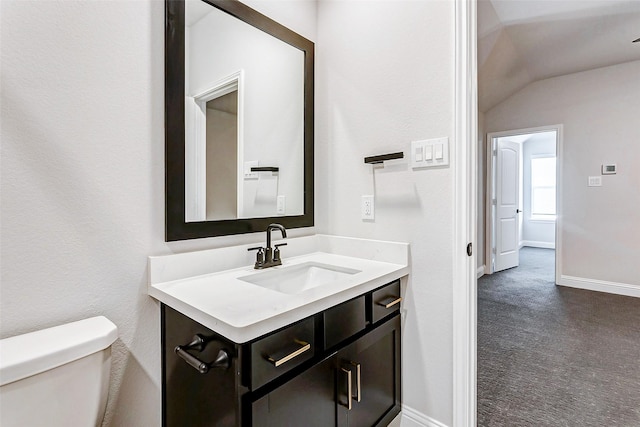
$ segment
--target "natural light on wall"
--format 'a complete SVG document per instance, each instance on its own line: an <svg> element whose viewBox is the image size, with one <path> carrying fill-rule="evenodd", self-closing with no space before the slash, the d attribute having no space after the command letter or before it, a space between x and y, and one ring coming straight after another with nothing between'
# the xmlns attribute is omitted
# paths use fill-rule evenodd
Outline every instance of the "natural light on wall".
<svg viewBox="0 0 640 427"><path fill-rule="evenodd" d="M556 157L540 157L531 159L531 216L549 220L555 219L556 211Z"/></svg>

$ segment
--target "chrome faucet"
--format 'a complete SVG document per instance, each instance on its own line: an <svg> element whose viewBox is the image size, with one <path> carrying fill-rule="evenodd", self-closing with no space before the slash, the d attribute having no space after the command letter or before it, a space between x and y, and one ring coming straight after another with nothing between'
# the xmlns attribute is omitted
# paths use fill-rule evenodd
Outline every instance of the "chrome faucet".
<svg viewBox="0 0 640 427"><path fill-rule="evenodd" d="M275 266L282 264L279 247L287 245L287 243L275 244L273 249L271 246L271 230L278 230L282 233L282 238L287 238L286 230L281 224L273 223L268 226L266 232L266 248L258 247L253 247L248 249L249 251L254 250L258 250L254 269L262 269Z"/></svg>

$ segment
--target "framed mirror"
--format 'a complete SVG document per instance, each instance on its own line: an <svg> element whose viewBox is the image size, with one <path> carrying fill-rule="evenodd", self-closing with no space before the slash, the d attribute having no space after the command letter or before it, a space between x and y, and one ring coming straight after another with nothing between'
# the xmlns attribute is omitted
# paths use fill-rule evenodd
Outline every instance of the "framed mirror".
<svg viewBox="0 0 640 427"><path fill-rule="evenodd" d="M180 240L264 231L270 223L277 222L288 228L308 227L314 224L313 197L314 43L236 0L166 0L165 45L165 163L166 241Z"/></svg>

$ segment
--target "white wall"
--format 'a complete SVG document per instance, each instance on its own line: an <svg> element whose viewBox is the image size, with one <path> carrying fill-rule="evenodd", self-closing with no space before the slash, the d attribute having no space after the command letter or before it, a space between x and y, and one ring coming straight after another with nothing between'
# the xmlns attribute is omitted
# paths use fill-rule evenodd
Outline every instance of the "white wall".
<svg viewBox="0 0 640 427"><path fill-rule="evenodd" d="M322 1L318 3L317 122L317 140L328 147L327 166L329 232L340 235L411 242L411 272L403 303L406 313L403 326L403 403L422 420L437 420L449 426L452 422L452 264L453 206L451 169L411 170L406 159L376 169L362 162L365 156L401 151L409 152L410 141L429 138L453 135L454 2L445 1ZM375 194L375 221L360 220L361 195Z"/></svg>
<svg viewBox="0 0 640 427"><path fill-rule="evenodd" d="M522 143L523 170L523 197L522 204L523 208L522 221L522 233L521 238L524 246L551 248L555 248L555 220L551 220L532 219L531 214L531 159L535 157L556 157L556 132L542 132L533 135Z"/></svg>
<svg viewBox="0 0 640 427"><path fill-rule="evenodd" d="M147 256L262 241L264 233L171 243L164 243L164 3L160 1L80 2L63 1L31 2L3 0L1 6L1 182L1 298L0 302L1 338L96 315L105 315L119 326L119 339L115 342L110 395L105 424L116 426L159 426L161 398L160 379L160 321L158 304L147 295ZM256 1L251 2L284 24L315 41L316 25L315 3L310 1ZM292 230L292 236L326 231L326 215L316 216L317 229ZM319 212L326 212L326 198L320 190L315 202ZM322 163L316 168L319 179L326 175ZM324 148L317 142L320 159Z"/></svg>
<svg viewBox="0 0 640 427"><path fill-rule="evenodd" d="M528 86L486 113L486 132L563 124L562 207L561 233L562 251L560 260L563 275L597 281L631 285L637 289L640 285L640 228L637 220L640 209L640 197L637 197L640 184L640 130L637 121L640 116L640 85L637 80L640 73L640 61L539 81ZM618 163L618 175L604 176L602 187L587 187L587 176L599 176L602 163Z"/></svg>

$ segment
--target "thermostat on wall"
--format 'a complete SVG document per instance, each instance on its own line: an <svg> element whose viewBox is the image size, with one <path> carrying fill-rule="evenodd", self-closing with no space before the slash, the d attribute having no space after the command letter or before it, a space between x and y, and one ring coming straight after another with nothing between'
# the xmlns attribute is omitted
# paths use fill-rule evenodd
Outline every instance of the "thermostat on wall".
<svg viewBox="0 0 640 427"><path fill-rule="evenodd" d="M615 164L603 164L602 167L602 175L611 174L616 174L617 169L617 165Z"/></svg>

